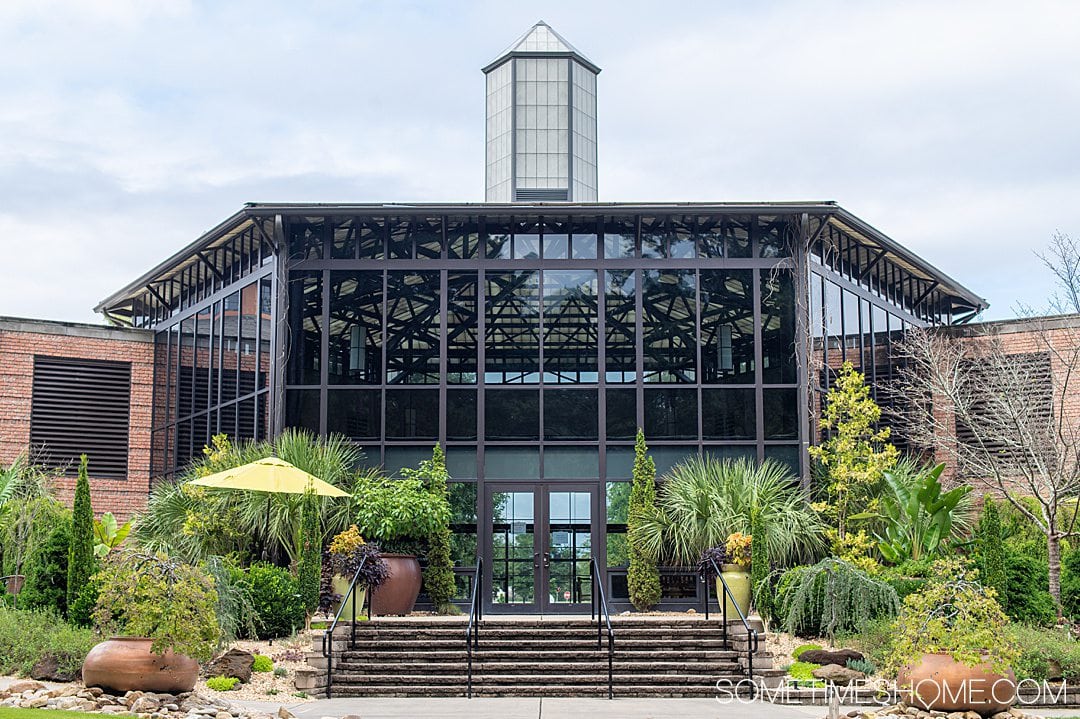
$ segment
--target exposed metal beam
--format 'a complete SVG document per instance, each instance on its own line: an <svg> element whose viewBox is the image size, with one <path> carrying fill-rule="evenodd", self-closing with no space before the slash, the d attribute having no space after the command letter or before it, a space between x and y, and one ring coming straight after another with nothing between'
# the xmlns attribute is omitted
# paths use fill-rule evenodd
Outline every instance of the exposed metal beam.
<svg viewBox="0 0 1080 719"><path fill-rule="evenodd" d="M226 278L206 256L201 250L193 253L206 265L219 281L225 282Z"/></svg>
<svg viewBox="0 0 1080 719"><path fill-rule="evenodd" d="M913 308L916 307L924 301L939 285L938 281L933 281L926 290L913 300Z"/></svg>
<svg viewBox="0 0 1080 719"><path fill-rule="evenodd" d="M860 274L858 279L860 282L868 277L870 273L879 263L883 259L888 255L888 250L882 250L864 269Z"/></svg>
<svg viewBox="0 0 1080 719"><path fill-rule="evenodd" d="M155 290L151 284L147 284L145 287L148 292L155 298L165 306L171 308L171 303L164 298L157 290Z"/></svg>

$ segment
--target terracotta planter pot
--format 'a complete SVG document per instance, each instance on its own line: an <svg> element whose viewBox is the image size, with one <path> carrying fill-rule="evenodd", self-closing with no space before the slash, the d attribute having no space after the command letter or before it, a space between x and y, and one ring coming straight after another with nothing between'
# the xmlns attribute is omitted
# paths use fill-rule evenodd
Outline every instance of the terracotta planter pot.
<svg viewBox="0 0 1080 719"><path fill-rule="evenodd" d="M199 663L193 658L168 651L161 655L151 652L152 640L147 638L125 637L113 637L94 646L85 659L82 672L84 684L89 687L93 686L119 693L136 690L164 693L178 693L192 690L199 675Z"/></svg>
<svg viewBox="0 0 1080 719"><path fill-rule="evenodd" d="M900 671L896 683L901 687L904 702L920 709L948 712L963 711L976 711L986 716L1008 710L1015 701L1016 691L1015 675L1010 669L1004 674L995 673L988 662L970 667L955 661L949 654L923 654L917 663Z"/></svg>
<svg viewBox="0 0 1080 719"><path fill-rule="evenodd" d="M722 576L744 616L749 616L751 599L751 576L748 568L740 565L724 564L721 568ZM730 597L725 594L720 578L716 578L717 599L723 599L726 606L728 621L738 622L739 615Z"/></svg>
<svg viewBox="0 0 1080 719"><path fill-rule="evenodd" d="M333 575L331 582L334 592L344 598L353 577L345 577L341 575ZM355 591L356 597L355 605L356 615L363 616L363 607L367 591L365 587L357 586ZM354 618L352 596L345 602L345 606L341 612L340 619L343 621L352 621ZM338 610L341 606L340 602L334 604L331 608L331 617L336 616Z"/></svg>
<svg viewBox="0 0 1080 719"><path fill-rule="evenodd" d="M421 570L415 555L383 554L382 558L389 564L389 575L386 581L373 592L371 600L371 610L373 615L407 615L412 611L421 588L422 578Z"/></svg>

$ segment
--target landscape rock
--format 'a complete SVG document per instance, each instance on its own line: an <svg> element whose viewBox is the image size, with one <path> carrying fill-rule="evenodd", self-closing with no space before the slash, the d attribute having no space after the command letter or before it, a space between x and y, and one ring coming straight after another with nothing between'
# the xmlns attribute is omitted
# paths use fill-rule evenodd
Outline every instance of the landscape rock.
<svg viewBox="0 0 1080 719"><path fill-rule="evenodd" d="M74 672L60 671L57 659L51 655L47 655L38 660L30 670L30 678L37 680L41 680L63 682L70 682L81 676L81 668Z"/></svg>
<svg viewBox="0 0 1080 719"><path fill-rule="evenodd" d="M255 656L250 652L234 648L223 654L209 663L206 668L206 676L211 677L234 677L245 683L250 681Z"/></svg>
<svg viewBox="0 0 1080 719"><path fill-rule="evenodd" d="M38 681L30 680L18 680L9 684L7 691L12 695L21 694L28 691L34 692L45 688L45 685Z"/></svg>
<svg viewBox="0 0 1080 719"><path fill-rule="evenodd" d="M826 650L809 650L802 652L799 656L799 661L822 665L835 664L845 666L848 660L865 660L864 654L852 649L841 649L836 651Z"/></svg>
<svg viewBox="0 0 1080 719"><path fill-rule="evenodd" d="M296 719L294 714L293 714L282 705L278 710L277 715L279 719Z"/></svg>
<svg viewBox="0 0 1080 719"><path fill-rule="evenodd" d="M144 695L138 698L129 705L129 710L133 713L139 714L142 713L152 713L157 711L160 707L160 702L154 697Z"/></svg>
<svg viewBox="0 0 1080 719"><path fill-rule="evenodd" d="M830 682L842 686L846 686L853 681L861 679L865 679L866 675L862 672L855 670L836 664L828 664L817 668L812 671L812 676L817 679Z"/></svg>

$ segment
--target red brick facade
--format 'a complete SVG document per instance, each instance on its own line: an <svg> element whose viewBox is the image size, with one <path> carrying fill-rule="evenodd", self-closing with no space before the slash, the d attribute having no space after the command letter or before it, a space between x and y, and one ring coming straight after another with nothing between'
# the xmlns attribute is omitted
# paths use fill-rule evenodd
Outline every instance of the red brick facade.
<svg viewBox="0 0 1080 719"><path fill-rule="evenodd" d="M154 361L153 333L145 330L122 329L86 324L5 318L0 318L0 465L6 466L28 450L30 441L34 355L69 358L106 360L131 362L131 375L127 480L112 480L91 477L92 499L96 515L110 510L121 522L145 507L150 483L150 438L151 434ZM71 503L76 479L64 477L58 481L58 495L64 502Z"/></svg>

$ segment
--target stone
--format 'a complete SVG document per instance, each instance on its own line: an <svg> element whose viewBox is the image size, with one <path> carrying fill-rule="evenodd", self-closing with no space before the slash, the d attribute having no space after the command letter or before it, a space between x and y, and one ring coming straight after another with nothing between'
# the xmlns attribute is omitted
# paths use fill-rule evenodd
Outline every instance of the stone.
<svg viewBox="0 0 1080 719"><path fill-rule="evenodd" d="M221 710L223 711L218 711L215 715L215 719L232 719L232 714L228 711Z"/></svg>
<svg viewBox="0 0 1080 719"><path fill-rule="evenodd" d="M1013 719L1013 715L1012 715L1007 711L1004 711L993 714L990 719Z"/></svg>
<svg viewBox="0 0 1080 719"><path fill-rule="evenodd" d="M966 711L965 714L965 719L982 719L982 715L977 712L973 711Z"/></svg>
<svg viewBox="0 0 1080 719"><path fill-rule="evenodd" d="M812 676L817 679L834 683L838 685L845 686L858 679L865 679L866 675L862 672L855 670L836 664L828 664L812 670Z"/></svg>
<svg viewBox="0 0 1080 719"><path fill-rule="evenodd" d="M48 702L48 697L44 696L33 696L23 702L22 705L25 708L41 708L46 706Z"/></svg>
<svg viewBox="0 0 1080 719"><path fill-rule="evenodd" d="M846 666L847 661L852 660L862 660L865 658L863 654L855 650L849 649L835 650L837 651L823 650L805 650L799 657L799 661L822 665L836 664L840 666Z"/></svg>
<svg viewBox="0 0 1080 719"><path fill-rule="evenodd" d="M36 662L29 672L31 678L37 680L41 680L63 682L70 682L81 676L81 667L74 671L61 671L59 667L58 661L53 655L46 655Z"/></svg>
<svg viewBox="0 0 1080 719"><path fill-rule="evenodd" d="M17 680L8 686L7 690L11 695L20 694L28 691L32 692L45 689L45 685L38 681L30 680Z"/></svg>
<svg viewBox="0 0 1080 719"><path fill-rule="evenodd" d="M121 704L110 704L110 705L101 706L100 710L102 713L109 714L126 713L127 710L125 706Z"/></svg>
<svg viewBox="0 0 1080 719"><path fill-rule="evenodd" d="M349 714L341 717L341 719L362 719L359 715L353 714Z"/></svg>
<svg viewBox="0 0 1080 719"><path fill-rule="evenodd" d="M280 706L277 712L278 719L296 719L294 714L293 714L287 709L283 706Z"/></svg>
<svg viewBox="0 0 1080 719"><path fill-rule="evenodd" d="M223 654L209 663L206 668L206 676L211 677L223 676L228 677L234 677L245 683L250 681L255 656L250 652L233 648Z"/></svg>
<svg viewBox="0 0 1080 719"><path fill-rule="evenodd" d="M142 696L133 701L129 706L129 710L133 713L139 714L144 713L152 713L157 711L160 707L160 702L151 696Z"/></svg>

